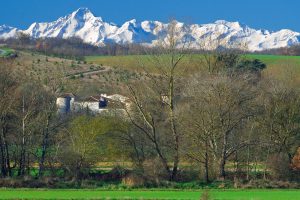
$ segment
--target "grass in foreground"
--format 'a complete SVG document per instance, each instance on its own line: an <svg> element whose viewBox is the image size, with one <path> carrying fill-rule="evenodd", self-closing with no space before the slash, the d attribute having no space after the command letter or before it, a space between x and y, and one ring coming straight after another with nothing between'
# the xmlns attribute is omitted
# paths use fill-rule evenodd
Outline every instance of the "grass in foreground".
<svg viewBox="0 0 300 200"><path fill-rule="evenodd" d="M194 200L199 199L203 191L190 191L168 190L133 190L129 191L97 190L49 190L27 189L0 189L0 199L66 199L64 200L73 199L152 199L172 199L177 200L181 199L183 200L187 199ZM300 190L210 190L210 195L212 199L219 200L296 200L300 199Z"/></svg>

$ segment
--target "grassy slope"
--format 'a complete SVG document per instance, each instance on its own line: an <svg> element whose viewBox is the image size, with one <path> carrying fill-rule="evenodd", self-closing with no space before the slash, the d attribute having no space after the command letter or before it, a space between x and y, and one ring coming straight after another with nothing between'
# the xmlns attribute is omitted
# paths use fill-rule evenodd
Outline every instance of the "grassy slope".
<svg viewBox="0 0 300 200"><path fill-rule="evenodd" d="M95 62L105 64L109 64L109 62L113 64L120 64L125 61L125 65L128 62L135 62L138 60L145 60L147 56L143 55L130 55L128 56L86 56L86 60L91 62ZM274 55L264 55L254 54L253 54L246 55L246 56L253 59L259 59L268 64L271 64L277 61L284 60L292 60L298 62L299 65L300 63L300 56L294 56ZM200 57L201 55L197 54L196 57Z"/></svg>
<svg viewBox="0 0 300 200"><path fill-rule="evenodd" d="M96 70L103 65L112 66L111 70L102 73L86 75L82 78L78 77L75 79L66 78L65 91L72 92L82 95L89 95L98 93L99 91L107 93L122 93L124 87L123 80L124 75L132 81L142 81L144 78L144 71L143 67L150 71L155 72L156 68L151 64L146 56L139 56L135 55L131 56L94 56L86 57L87 63L85 64L81 62L79 65L76 61L45 56L33 53L25 52L18 52L19 57L15 59L15 64L20 73L27 74L30 78L39 79L44 83L47 77L58 76L72 74L79 74L83 72ZM268 65L266 72L279 77L289 71L293 74L297 75L298 83L300 83L300 70L300 57L275 56L261 55L248 55L249 57L261 59L263 61ZM195 55L190 59L185 59L183 64L187 66L184 70L191 74L199 69L199 64L201 61L201 55ZM120 67L115 69L114 66Z"/></svg>
<svg viewBox="0 0 300 200"><path fill-rule="evenodd" d="M142 65L146 65L148 67L154 67L146 61L148 61L147 56L141 55L132 55L130 56L87 56L86 59L89 62L106 65L122 67L128 69L140 69ZM300 68L300 56L287 56L267 55L247 55L245 56L251 59L259 59L263 61L265 63L271 68L278 66L276 65L284 64L295 65ZM201 59L201 55L194 55L189 61L188 59L188 64L192 67L193 67L199 63Z"/></svg>
<svg viewBox="0 0 300 200"><path fill-rule="evenodd" d="M280 80L285 83L289 85L298 87L300 84L300 56L289 56L267 55L257 55L249 54L244 57L252 59L259 59L267 65L267 68L263 72L263 76L268 80L270 76L272 81L273 78ZM129 56L90 56L86 57L87 63L92 63L106 65L110 66L117 67L116 69L121 69L142 74L145 72L145 68L149 72L157 73L159 66L154 66L154 63L149 62L150 58L144 55L131 55ZM206 67L202 64L204 59L203 59L202 55L197 55L193 55L184 59L182 65L182 67L177 68L184 71L179 74L186 76L199 72L199 69Z"/></svg>
<svg viewBox="0 0 300 200"><path fill-rule="evenodd" d="M129 56L88 56L85 58L87 62L98 64L108 65L110 66L117 67L128 70L133 70L138 72L142 72L146 71L143 68L147 69L147 71L152 72L156 72L155 63L151 62L154 59L150 56L142 55L131 55ZM190 59L186 57L182 60L182 64L187 66L191 69L193 69L197 68L197 65L199 61L199 57L198 56L194 56ZM161 57L161 61L165 58Z"/></svg>
<svg viewBox="0 0 300 200"><path fill-rule="evenodd" d="M124 87L123 82L123 77L126 76L129 80L138 81L144 78L140 75L133 72L120 69L112 68L108 66L103 66L93 63L80 62L72 60L55 57L47 56L41 54L22 51L18 51L18 57L13 60L14 61L13 65L18 73L22 75L25 74L31 79L39 79L42 83L46 83L46 80L50 77L65 77L64 88L65 92L72 92L77 94L78 96L83 97L101 93L122 93ZM81 78L81 74L85 75ZM103 68L106 70L99 70ZM100 73L93 73L98 71ZM1 65L1 58L0 63Z"/></svg>
<svg viewBox="0 0 300 200"><path fill-rule="evenodd" d="M0 189L0 199L108 199L161 199L199 199L203 191L182 191L144 190L121 191L94 190L47 190L25 189ZM296 200L300 199L300 190L210 190L210 196L214 199L225 200Z"/></svg>
<svg viewBox="0 0 300 200"><path fill-rule="evenodd" d="M289 61L287 62L293 61L299 64L300 64L300 56L291 56L275 55L246 55L250 58L255 59L259 59L268 64L272 64L277 62L280 61Z"/></svg>
<svg viewBox="0 0 300 200"><path fill-rule="evenodd" d="M285 72L288 70L290 70L292 72L296 72L300 73L300 56L288 56L268 55L247 55L249 58L254 59L258 59L262 61L267 64L267 68L266 72L268 72L270 73L278 76L284 74L283 72Z"/></svg>
<svg viewBox="0 0 300 200"><path fill-rule="evenodd" d="M3 57L10 56L13 52L14 54L14 50L7 48L3 47L5 48L0 48L1 51L0 52L1 52L0 57Z"/></svg>

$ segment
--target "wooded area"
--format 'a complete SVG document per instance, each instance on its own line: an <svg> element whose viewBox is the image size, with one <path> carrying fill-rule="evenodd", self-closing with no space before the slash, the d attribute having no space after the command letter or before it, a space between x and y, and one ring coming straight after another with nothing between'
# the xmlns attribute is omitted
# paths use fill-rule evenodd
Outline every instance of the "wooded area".
<svg viewBox="0 0 300 200"><path fill-rule="evenodd" d="M59 76L50 77L46 83L29 78L15 70L14 60L2 59L0 65L0 114L0 149L1 185L10 185L8 178L20 180L30 179L37 187L45 185L45 176L48 181L64 182L69 181L80 185L85 180L94 180L110 182L115 181L134 186L159 185L174 182L200 181L207 184L217 180L232 180L236 187L254 180L268 180L300 182L300 91L298 86L293 84L295 77L287 72L279 79L261 74L267 66L259 60L250 60L244 57L243 52L231 50L217 50L204 53L199 62L199 69L193 74L186 73L189 67L187 62L181 62L194 54L187 52L188 41L178 48L175 26L170 26L168 41L163 41L160 48L156 48L155 51L146 51L148 60L156 67L156 73L151 73L144 68L147 79L139 82L126 82L124 94L130 99L131 105L126 111L126 116L95 116L88 112L61 116L56 113L55 97L62 92L65 79ZM103 171L100 162L108 162L116 164ZM121 162L129 163L120 167Z"/></svg>

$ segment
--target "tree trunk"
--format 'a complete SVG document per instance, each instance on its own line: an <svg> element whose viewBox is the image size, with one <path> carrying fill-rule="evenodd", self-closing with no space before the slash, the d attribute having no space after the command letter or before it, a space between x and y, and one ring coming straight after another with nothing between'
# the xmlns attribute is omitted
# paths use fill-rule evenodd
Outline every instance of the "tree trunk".
<svg viewBox="0 0 300 200"><path fill-rule="evenodd" d="M174 146L173 167L172 172L170 179L171 181L176 180L177 172L178 172L179 156L179 138L176 127L175 123L174 108L174 72L172 69L169 85L169 109L170 109L169 113L171 129L173 137L174 145Z"/></svg>
<svg viewBox="0 0 300 200"><path fill-rule="evenodd" d="M23 101L22 110L23 114L22 125L22 139L21 148L19 164L19 168L18 175L21 176L25 174L25 157L26 153L25 148L25 122L26 118L25 113L25 99L23 95Z"/></svg>
<svg viewBox="0 0 300 200"><path fill-rule="evenodd" d="M8 145L6 135L7 132L7 128L5 124L4 124L1 129L0 142L1 160L1 168L2 176L6 177L7 175L11 176L12 175L11 170L10 163L10 159Z"/></svg>
<svg viewBox="0 0 300 200"><path fill-rule="evenodd" d="M219 165L219 176L220 180L225 180L226 173L225 170L226 158L227 160L226 156L227 144L227 133L224 133L223 138L223 144L221 157Z"/></svg>
<svg viewBox="0 0 300 200"><path fill-rule="evenodd" d="M175 154L174 156L173 167L172 171L171 180L176 180L177 172L178 172L179 156L179 139L176 129L174 120L173 111L170 112L172 112L171 115L171 123L172 129L174 140L174 152L175 150L174 154Z"/></svg>
<svg viewBox="0 0 300 200"><path fill-rule="evenodd" d="M1 134L0 137L0 145L1 161L1 173L2 177L6 177L7 176L6 161L5 145L3 144L4 142L3 143L3 138L2 136L3 134ZM3 133L3 129L2 128L2 132Z"/></svg>
<svg viewBox="0 0 300 200"><path fill-rule="evenodd" d="M263 178L265 181L267 178L267 164L265 163L264 165ZM268 146L266 158L266 161L268 161L270 152L270 146Z"/></svg>
<svg viewBox="0 0 300 200"><path fill-rule="evenodd" d="M44 169L44 164L45 160L46 152L48 146L49 130L49 123L50 119L49 121L50 116L48 116L45 130L44 131L43 137L42 146L41 158L39 162L39 177L41 177L43 173Z"/></svg>
<svg viewBox="0 0 300 200"><path fill-rule="evenodd" d="M225 170L225 166L226 162L225 159L222 158L220 162L219 169L219 179L221 180L225 180L226 173Z"/></svg>
<svg viewBox="0 0 300 200"><path fill-rule="evenodd" d="M205 170L204 175L204 179L205 183L209 183L209 165L208 161L209 163L208 158L209 160L208 153L208 143L206 139L205 146L206 146L205 149L205 155L204 168Z"/></svg>
<svg viewBox="0 0 300 200"><path fill-rule="evenodd" d="M161 152L158 144L157 143L156 141L155 144L155 148L158 155L160 159L161 160L164 167L169 176L170 181L172 177L171 171L170 173L170 168L167 161L164 157Z"/></svg>
<svg viewBox="0 0 300 200"><path fill-rule="evenodd" d="M247 161L246 162L247 168L246 171L247 169L246 176L246 180L249 181L250 167L250 146L248 146L247 153Z"/></svg>
<svg viewBox="0 0 300 200"><path fill-rule="evenodd" d="M19 165L18 176L23 176L25 173L25 152L26 154L24 146L22 144L21 151L19 161Z"/></svg>

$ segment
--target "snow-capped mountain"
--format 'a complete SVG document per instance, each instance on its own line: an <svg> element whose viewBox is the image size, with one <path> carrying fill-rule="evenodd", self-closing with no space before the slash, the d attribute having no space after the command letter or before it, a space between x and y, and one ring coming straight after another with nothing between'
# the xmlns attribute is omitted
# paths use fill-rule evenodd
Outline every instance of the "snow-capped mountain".
<svg viewBox="0 0 300 200"><path fill-rule="evenodd" d="M156 45L159 41L168 39L168 30L169 24L164 23L157 21L145 21L139 22L134 19L127 22L120 26L110 23L104 22L101 17L96 17L88 8L80 8L72 13L55 21L47 23L34 23L26 30L19 30L15 28L6 26L0 26L0 38L4 39L12 37L16 37L18 31L23 32L34 38L51 37L58 37L62 38L79 37L85 42L98 46L102 46L108 43L127 44L137 43L152 46ZM213 49L219 46L232 47L241 47L246 48L251 51L259 51L269 49L292 46L300 43L300 33L285 29L275 32L270 32L266 30L256 30L249 27L238 22L228 22L223 20L219 20L209 24L187 24L176 22L176 35L182 43L189 41L189 47L198 49L202 48L207 49Z"/></svg>
<svg viewBox="0 0 300 200"><path fill-rule="evenodd" d="M11 27L6 25L2 25L1 27L0 25L0 38L5 39L12 38L10 37L14 37L18 34L17 33L19 30L16 28Z"/></svg>
<svg viewBox="0 0 300 200"><path fill-rule="evenodd" d="M48 23L33 23L28 29L23 32L28 34L32 37L36 38L45 37L58 37L63 38L78 37L84 40L85 42L96 45L103 45L106 38L111 35L115 33L119 28L115 25L110 24L103 21L101 17L96 17L86 8L80 8L71 14L60 18L56 21Z"/></svg>

